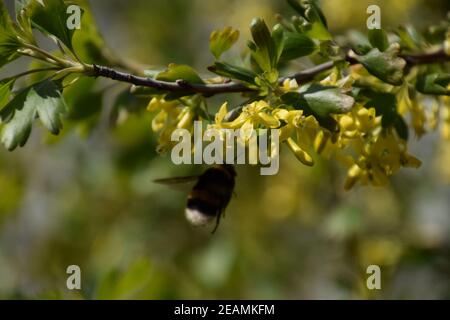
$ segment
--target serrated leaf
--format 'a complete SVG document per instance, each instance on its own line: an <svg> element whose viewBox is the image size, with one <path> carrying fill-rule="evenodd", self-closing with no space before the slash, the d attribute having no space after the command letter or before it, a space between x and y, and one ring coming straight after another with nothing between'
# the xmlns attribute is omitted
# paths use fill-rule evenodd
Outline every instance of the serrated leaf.
<svg viewBox="0 0 450 320"><path fill-rule="evenodd" d="M317 47L313 40L307 36L303 34L289 32L285 34L284 41L284 48L282 52L281 59L284 60L291 60L295 59L312 54L316 49Z"/></svg>
<svg viewBox="0 0 450 320"><path fill-rule="evenodd" d="M19 146L24 146L31 132L33 121L38 117L44 126L53 134L58 134L62 127L61 117L65 110L65 104L60 92L57 84L49 80L45 80L23 90L6 105L0 112L0 118L5 124L2 134L2 142L8 150L12 151Z"/></svg>
<svg viewBox="0 0 450 320"><path fill-rule="evenodd" d="M44 33L52 35L59 39L66 46L73 51L72 37L73 37L75 30L69 29L67 26L67 6L63 0L42 0L38 1L33 1L29 3L26 9L30 11L30 15L33 26L37 28Z"/></svg>
<svg viewBox="0 0 450 320"><path fill-rule="evenodd" d="M388 37L386 32L382 29L370 29L368 35L369 41L373 48L378 48L379 51L383 52L388 49L389 45Z"/></svg>
<svg viewBox="0 0 450 320"><path fill-rule="evenodd" d="M35 106L39 118L42 123L52 134L57 135L62 128L62 117L66 111L66 105L61 93L59 85L52 81L44 81L32 87L32 89L27 96L27 101Z"/></svg>
<svg viewBox="0 0 450 320"><path fill-rule="evenodd" d="M425 94L440 95L450 95L450 89L448 89L450 82L450 74L445 74L433 73L431 74L423 74L419 75L417 81L416 85L416 89L420 92Z"/></svg>
<svg viewBox="0 0 450 320"><path fill-rule="evenodd" d="M393 85L400 85L403 83L404 69L407 61L397 56L399 48L397 44L393 44L384 52L380 52L379 48L374 48L365 55L359 55L353 54L352 57L359 61L367 70L371 74L383 81Z"/></svg>
<svg viewBox="0 0 450 320"><path fill-rule="evenodd" d="M226 27L225 29L221 30L217 30L212 32L210 38L210 51L212 52L216 59L219 59L222 54L227 51L238 41L239 37L239 31L234 29L230 27Z"/></svg>
<svg viewBox="0 0 450 320"><path fill-rule="evenodd" d="M168 67L168 69L160 73L156 77L156 79L161 81L174 82L178 80L184 80L192 84L203 84L204 82L193 68L187 65L180 65L172 63Z"/></svg>
<svg viewBox="0 0 450 320"><path fill-rule="evenodd" d="M27 93L28 95L29 90L25 90L16 96L2 111L0 115L2 122L8 121L4 126L1 138L2 144L10 151L12 151L18 147L24 146L28 139L31 132L32 124L36 116L36 110L34 106L30 104L25 104Z"/></svg>

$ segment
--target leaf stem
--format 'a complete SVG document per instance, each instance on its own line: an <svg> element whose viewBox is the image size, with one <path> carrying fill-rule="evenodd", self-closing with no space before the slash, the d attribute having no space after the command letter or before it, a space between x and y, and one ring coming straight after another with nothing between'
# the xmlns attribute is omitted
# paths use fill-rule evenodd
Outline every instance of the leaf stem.
<svg viewBox="0 0 450 320"><path fill-rule="evenodd" d="M60 68L58 67L49 67L45 68L40 68L34 69L11 76L4 79L2 79L7 81L9 80L16 79L32 74L42 72L60 70Z"/></svg>

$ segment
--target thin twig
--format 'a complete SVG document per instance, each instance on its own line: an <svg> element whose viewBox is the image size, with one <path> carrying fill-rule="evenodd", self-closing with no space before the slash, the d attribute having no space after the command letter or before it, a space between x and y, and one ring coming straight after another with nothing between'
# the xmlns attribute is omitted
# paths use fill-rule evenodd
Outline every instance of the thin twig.
<svg viewBox="0 0 450 320"><path fill-rule="evenodd" d="M118 81L125 82L138 86L150 87L166 92L200 93L198 94L210 95L226 93L250 92L255 90L246 86L239 82L231 82L220 84L196 84L190 83L184 80L180 80L173 82L162 81L147 77L136 76L128 73L117 71L111 68L103 66L94 65L91 67L93 76L98 77L103 77ZM429 53L406 55L399 55L406 61L409 66L431 63L436 63L450 61L450 57L442 50ZM299 84L311 81L319 74L332 68L334 65L334 61L329 61L306 70L301 71L288 77L283 77L279 79L280 84L287 79L295 79ZM358 61L348 56L346 59L350 64L358 64Z"/></svg>

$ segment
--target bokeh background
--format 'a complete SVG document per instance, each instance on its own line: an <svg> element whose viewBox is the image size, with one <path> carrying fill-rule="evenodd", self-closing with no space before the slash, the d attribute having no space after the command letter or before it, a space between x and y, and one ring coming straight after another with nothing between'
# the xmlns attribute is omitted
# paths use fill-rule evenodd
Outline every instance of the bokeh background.
<svg viewBox="0 0 450 320"><path fill-rule="evenodd" d="M420 170L402 170L386 188L358 187L349 192L343 192L344 169L318 158L315 168L305 168L288 152L283 152L279 175L260 177L259 169L239 165L236 192L218 232L213 237L208 230L190 228L183 216L186 194L152 183L152 179L201 172L201 167L175 167L168 157L157 156L155 138L150 129L151 115L144 112L129 115L116 126L110 124L110 106L118 92L114 89L96 104L104 106L94 127L89 130L71 130L58 140L51 139L36 125L27 147L12 153L0 150L0 299L130 299L242 299L363 299L370 298L423 299L450 298L450 144L434 132L410 141L411 151L425 162ZM230 25L240 30L242 35L238 47L244 47L251 18L261 16L272 24L275 13L294 14L282 0L97 0L90 2L100 29L110 48L122 57L147 65L164 66L171 62L192 64L203 74L213 59L208 50L208 38L212 30ZM445 17L450 8L449 1L425 0L379 1L322 0L332 33L341 34L350 29L364 31L369 3L381 6L383 28L408 22L420 28ZM382 270L382 290L368 291L365 286L367 265L378 264ZM66 287L66 268L74 263L82 269L82 291L69 291ZM22 60L0 71L2 76L24 70L28 61ZM6 0L7 5L12 9L14 1ZM217 106L226 97L215 100Z"/></svg>

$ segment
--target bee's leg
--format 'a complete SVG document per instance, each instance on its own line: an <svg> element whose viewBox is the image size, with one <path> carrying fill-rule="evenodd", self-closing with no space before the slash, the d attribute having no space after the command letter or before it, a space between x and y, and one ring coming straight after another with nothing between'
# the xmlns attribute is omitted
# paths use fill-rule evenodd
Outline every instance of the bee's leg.
<svg viewBox="0 0 450 320"><path fill-rule="evenodd" d="M212 234L216 234L215 233L217 230L219 226L221 217L222 216L222 212L219 212L217 216L215 228L213 229Z"/></svg>

